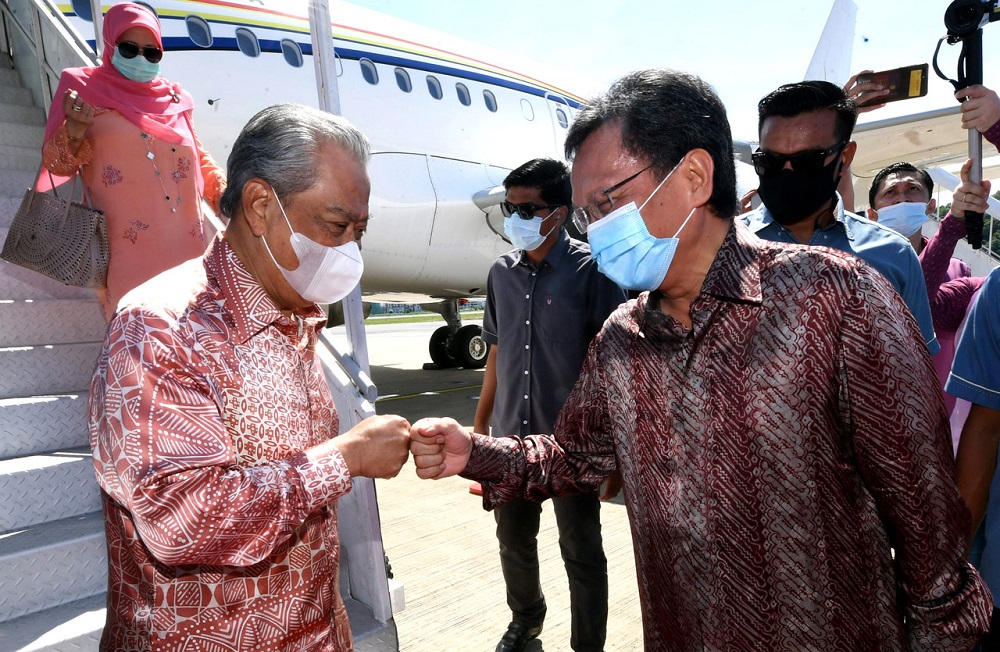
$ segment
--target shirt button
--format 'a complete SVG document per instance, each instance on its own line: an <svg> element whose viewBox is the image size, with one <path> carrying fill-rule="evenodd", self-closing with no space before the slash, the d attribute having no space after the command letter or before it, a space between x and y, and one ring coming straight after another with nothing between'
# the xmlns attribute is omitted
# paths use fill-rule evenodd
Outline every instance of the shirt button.
<svg viewBox="0 0 1000 652"><path fill-rule="evenodd" d="M525 348L526 350L529 349L529 345L525 345Z"/></svg>
<svg viewBox="0 0 1000 652"><path fill-rule="evenodd" d="M528 375L529 373L528 369L527 371L526 369L524 372L525 375Z"/></svg>
<svg viewBox="0 0 1000 652"><path fill-rule="evenodd" d="M524 395L524 399L527 400L529 399L529 395Z"/></svg>
<svg viewBox="0 0 1000 652"><path fill-rule="evenodd" d="M530 325L530 320L526 320L525 323L526 325Z"/></svg>
<svg viewBox="0 0 1000 652"><path fill-rule="evenodd" d="M527 420L523 420L522 423L522 425L527 425L528 423L528 421Z"/></svg>
<svg viewBox="0 0 1000 652"><path fill-rule="evenodd" d="M537 276L537 274L538 273L534 272L530 275L533 277Z"/></svg>
<svg viewBox="0 0 1000 652"><path fill-rule="evenodd" d="M530 299L530 294L526 294L525 297L526 299Z"/></svg>

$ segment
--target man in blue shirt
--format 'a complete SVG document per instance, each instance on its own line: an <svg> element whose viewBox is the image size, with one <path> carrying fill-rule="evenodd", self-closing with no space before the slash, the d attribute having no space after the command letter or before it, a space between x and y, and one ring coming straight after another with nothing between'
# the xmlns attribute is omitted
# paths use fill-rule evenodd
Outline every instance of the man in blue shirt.
<svg viewBox="0 0 1000 652"><path fill-rule="evenodd" d="M568 168L554 159L533 159L513 171L505 179L506 201L502 203L506 233L515 248L495 261L488 276L483 338L491 344L473 431L477 433L519 437L551 431L565 399L576 382L589 345L609 314L626 299L624 292L600 272L587 244L568 237L565 227L570 214L572 193ZM577 652L603 652L608 608L607 567L602 545L599 498L593 493L552 498L560 546L569 582L571 617L571 648ZM495 509L501 562L512 619L495 652L520 652L541 630L547 607L540 583L537 541L541 503L519 498Z"/></svg>
<svg viewBox="0 0 1000 652"><path fill-rule="evenodd" d="M998 444L1000 437L1000 268L996 268L987 278L974 302L959 340L952 369L945 388L950 393L971 402L970 411L962 431L956 461L956 478L958 486L971 511L973 539L968 559L975 565L997 599L1000 595L1000 476L996 475ZM1000 612L994 607L990 633L982 643L981 651L1000 650Z"/></svg>
<svg viewBox="0 0 1000 652"><path fill-rule="evenodd" d="M744 222L757 236L768 240L830 247L851 253L865 260L889 280L903 299L917 322L930 353L935 354L940 348L934 333L925 282L918 258L907 240L890 229L845 210L836 188L844 171L848 170L856 151L856 144L850 140L858 112L855 104L840 87L826 81L808 81L782 86L762 99L758 105L760 147L752 156L759 179L758 194L762 201L761 207L743 216Z"/></svg>

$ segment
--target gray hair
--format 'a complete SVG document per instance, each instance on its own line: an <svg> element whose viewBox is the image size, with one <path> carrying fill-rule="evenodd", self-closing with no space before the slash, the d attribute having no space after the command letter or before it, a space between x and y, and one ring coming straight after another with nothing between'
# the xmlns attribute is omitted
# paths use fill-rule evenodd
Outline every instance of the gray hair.
<svg viewBox="0 0 1000 652"><path fill-rule="evenodd" d="M234 217L239 207L244 187L251 179L258 178L267 181L280 197L288 197L309 189L315 182L314 172L319 151L325 144L335 144L366 167L370 156L369 140L345 118L300 104L284 103L267 107L251 118L235 141L227 162L227 185L220 202L221 213L228 218Z"/></svg>

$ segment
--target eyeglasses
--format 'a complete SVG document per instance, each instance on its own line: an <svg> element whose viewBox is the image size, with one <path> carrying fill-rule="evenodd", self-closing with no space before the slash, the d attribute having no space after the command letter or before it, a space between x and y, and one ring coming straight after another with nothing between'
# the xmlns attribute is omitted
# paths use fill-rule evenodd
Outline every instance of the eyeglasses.
<svg viewBox="0 0 1000 652"><path fill-rule="evenodd" d="M141 54L150 63L158 63L162 60L163 52L160 48L152 47L140 48L136 43L128 41L124 41L117 44L117 48L121 56L127 59L132 59Z"/></svg>
<svg viewBox="0 0 1000 652"><path fill-rule="evenodd" d="M560 205L537 205L530 203L514 204L508 201L505 201L500 204L502 214L507 217L517 214L521 219L528 220L534 218L537 212L547 209L554 210L560 207Z"/></svg>
<svg viewBox="0 0 1000 652"><path fill-rule="evenodd" d="M841 141L829 149L821 150L809 150L788 154L779 154L763 151L758 148L751 156L754 167L758 175L764 177L780 173L786 162L791 164L792 170L797 174L806 176L818 174L824 167L827 157L843 150L846 145L846 141Z"/></svg>
<svg viewBox="0 0 1000 652"><path fill-rule="evenodd" d="M580 233L586 232L588 225L601 219L614 210L615 206L615 201L610 194L620 189L643 173L652 168L653 163L646 167L625 179L599 192L606 197L596 206L588 206L575 209L571 216L572 222ZM602 208L602 205L607 205L607 209Z"/></svg>

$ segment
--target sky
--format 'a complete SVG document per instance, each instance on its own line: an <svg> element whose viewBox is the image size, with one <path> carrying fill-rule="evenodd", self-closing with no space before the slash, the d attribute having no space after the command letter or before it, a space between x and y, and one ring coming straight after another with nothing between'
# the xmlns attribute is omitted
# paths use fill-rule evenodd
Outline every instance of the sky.
<svg viewBox="0 0 1000 652"><path fill-rule="evenodd" d="M567 89L585 97L605 90L614 80L631 70L648 67L669 67L694 73L713 85L727 107L735 138L757 139L756 101L782 84L802 80L834 0L507 0L497 3L450 0L351 0L354 4L427 26L537 63L577 81ZM937 41L945 34L943 15L951 0L856 0L857 18L853 41L844 45L852 49L852 70L883 70L931 61ZM931 68L928 97L899 102L863 115L861 122L956 105L949 83L938 79ZM1000 88L1000 23L991 23L984 28L984 74L987 85ZM954 78L960 46L943 45L940 60L942 70Z"/></svg>

